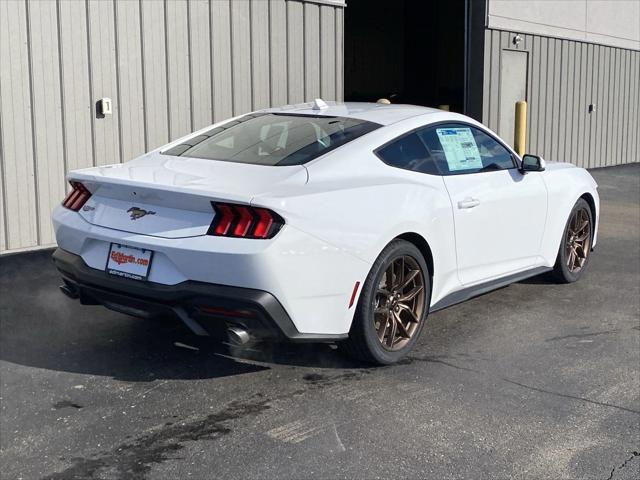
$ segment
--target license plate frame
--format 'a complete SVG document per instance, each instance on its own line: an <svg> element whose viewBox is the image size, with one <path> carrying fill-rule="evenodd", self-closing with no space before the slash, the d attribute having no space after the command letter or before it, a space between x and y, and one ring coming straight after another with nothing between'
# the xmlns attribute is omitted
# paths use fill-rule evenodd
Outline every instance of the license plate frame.
<svg viewBox="0 0 640 480"><path fill-rule="evenodd" d="M115 242L110 243L105 270L106 274L139 281L147 281L153 257L154 251L149 249L135 247Z"/></svg>

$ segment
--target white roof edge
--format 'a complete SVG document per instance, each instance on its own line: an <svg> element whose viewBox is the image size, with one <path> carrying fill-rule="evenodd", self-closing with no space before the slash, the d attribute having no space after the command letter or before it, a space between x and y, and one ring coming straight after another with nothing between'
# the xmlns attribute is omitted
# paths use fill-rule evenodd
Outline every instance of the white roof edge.
<svg viewBox="0 0 640 480"><path fill-rule="evenodd" d="M351 102L321 101L321 103L315 102L311 102L270 108L262 110L264 112L293 113L302 114L336 116L359 119L374 122L383 125L390 125L403 120L413 117L426 114L444 112L441 110L422 106L403 104L385 104L369 102Z"/></svg>

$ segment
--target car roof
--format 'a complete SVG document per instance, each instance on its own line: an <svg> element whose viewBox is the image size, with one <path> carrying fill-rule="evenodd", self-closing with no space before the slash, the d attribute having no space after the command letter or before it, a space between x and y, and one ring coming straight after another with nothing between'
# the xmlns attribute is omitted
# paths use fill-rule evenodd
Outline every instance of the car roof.
<svg viewBox="0 0 640 480"><path fill-rule="evenodd" d="M333 116L352 118L373 122L383 125L389 125L408 118L431 113L445 113L441 110L413 105L354 102L338 102L317 100L318 101L294 105L290 105L262 110L262 112L281 113L288 113L302 115ZM316 102L323 106L323 108L314 108Z"/></svg>

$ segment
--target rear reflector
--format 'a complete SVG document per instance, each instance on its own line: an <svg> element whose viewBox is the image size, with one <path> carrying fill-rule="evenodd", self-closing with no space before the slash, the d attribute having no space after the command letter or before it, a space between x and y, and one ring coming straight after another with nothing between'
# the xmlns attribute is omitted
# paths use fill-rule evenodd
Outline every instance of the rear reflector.
<svg viewBox="0 0 640 480"><path fill-rule="evenodd" d="M234 318L256 318L253 312L245 310L233 309L227 309L219 307L200 306L198 307L202 312L213 315L217 315Z"/></svg>
<svg viewBox="0 0 640 480"><path fill-rule="evenodd" d="M360 285L360 282L358 281L354 283L354 288L351 295L348 308L350 309L353 305Z"/></svg>
<svg viewBox="0 0 640 480"><path fill-rule="evenodd" d="M235 204L211 202L216 214L207 233L208 235L240 238L263 239L272 238L280 229L284 224L284 220L276 213L268 209Z"/></svg>
<svg viewBox="0 0 640 480"><path fill-rule="evenodd" d="M79 182L70 182L72 189L67 195L63 201L62 205L67 208L74 211L79 211L91 196L91 192L82 184Z"/></svg>

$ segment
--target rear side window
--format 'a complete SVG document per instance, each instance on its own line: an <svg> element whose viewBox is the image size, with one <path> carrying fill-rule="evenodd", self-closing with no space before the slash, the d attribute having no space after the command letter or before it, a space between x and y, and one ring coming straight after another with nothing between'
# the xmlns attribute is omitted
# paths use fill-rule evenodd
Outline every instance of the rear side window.
<svg viewBox="0 0 640 480"><path fill-rule="evenodd" d="M422 141L415 132L398 139L377 150L376 153L385 163L391 166L407 170L430 174L437 174L439 173L431 158L427 149Z"/></svg>
<svg viewBox="0 0 640 480"><path fill-rule="evenodd" d="M268 113L247 115L238 120L213 129L172 148L162 153L170 155L261 165L282 166L303 164L380 127L375 123L351 118L339 117Z"/></svg>
<svg viewBox="0 0 640 480"><path fill-rule="evenodd" d="M441 125L425 128L417 133L426 145L434 164L443 175L451 175L483 172L516 168L512 155L503 145L489 135L479 129L463 124L453 124L449 125Z"/></svg>

